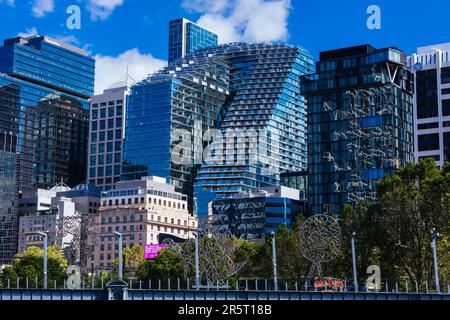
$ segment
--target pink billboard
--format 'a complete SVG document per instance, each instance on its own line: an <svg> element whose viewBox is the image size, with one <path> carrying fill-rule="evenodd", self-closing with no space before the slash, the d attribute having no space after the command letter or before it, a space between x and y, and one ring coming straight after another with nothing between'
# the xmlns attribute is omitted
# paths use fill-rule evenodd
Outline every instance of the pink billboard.
<svg viewBox="0 0 450 320"><path fill-rule="evenodd" d="M167 247L167 245L165 244L152 244L148 245L145 245L144 248L144 258L148 260L151 260L156 258L158 254L159 251Z"/></svg>

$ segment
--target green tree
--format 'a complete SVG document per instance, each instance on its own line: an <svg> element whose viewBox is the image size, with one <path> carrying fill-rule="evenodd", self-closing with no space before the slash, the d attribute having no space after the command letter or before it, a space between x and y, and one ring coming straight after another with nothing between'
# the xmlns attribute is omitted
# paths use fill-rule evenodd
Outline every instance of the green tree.
<svg viewBox="0 0 450 320"><path fill-rule="evenodd" d="M154 281L161 280L175 279L179 278L183 278L183 259L180 255L176 253L171 250L163 249L158 254L156 258L152 260L145 260L140 266L137 271L137 275L139 279L144 280L150 279Z"/></svg>
<svg viewBox="0 0 450 320"><path fill-rule="evenodd" d="M416 164L410 164L398 170L394 176L386 176L379 185L379 200L374 204L360 203L353 209L345 208L342 220L344 243L342 255L334 264L334 269L351 279L352 273L351 265L350 234L352 230L357 232L356 243L359 281L364 281L366 268L373 263L380 266L383 279L389 282L412 282L417 281L420 286L426 281L431 284L434 277L432 251L430 246L432 229L436 228L442 236L438 240L438 250L442 277L448 279L450 254L450 165L446 164L441 171L431 158Z"/></svg>
<svg viewBox="0 0 450 320"><path fill-rule="evenodd" d="M123 269L124 275L123 273L124 278L134 278L137 276L137 272L141 266L145 262L144 253L144 247L137 245L130 248L123 248L123 261L124 271ZM118 277L118 258L112 260L111 265L113 268L113 273L114 277Z"/></svg>
<svg viewBox="0 0 450 320"><path fill-rule="evenodd" d="M38 278L38 283L39 287L43 287L43 249L36 247L28 247L25 252L16 255L13 260L13 264L11 266L7 266L3 272L2 281L4 288L6 285L9 278L11 285L15 285L17 278L21 279L21 285L25 285L25 279L28 278L30 286L34 285L36 277ZM51 281L56 280L57 285L62 285L67 276L66 272L68 264L63 252L56 246L49 246L47 252L47 267L49 286L51 286Z"/></svg>

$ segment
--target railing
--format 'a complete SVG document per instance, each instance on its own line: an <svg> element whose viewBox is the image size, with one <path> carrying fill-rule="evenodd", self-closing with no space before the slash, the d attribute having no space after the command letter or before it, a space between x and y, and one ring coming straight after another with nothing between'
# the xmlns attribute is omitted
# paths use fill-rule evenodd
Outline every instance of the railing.
<svg viewBox="0 0 450 320"><path fill-rule="evenodd" d="M356 291L352 284L344 280L334 281L324 281L319 285L316 281L316 285L300 280L290 280L278 279L278 285L279 291L321 291L352 292ZM125 280L128 284L128 289L167 290L186 290L195 289L195 279L190 278L186 279L174 278L140 280L136 278L126 278ZM217 283L202 283L201 289L208 290L267 291L274 291L274 280L269 278L263 279L253 279L246 279L230 280L221 284ZM403 281L393 283L385 282L381 284L381 288L376 292L391 293L421 293L428 294L435 293L434 282L431 284L426 281L420 284L416 282ZM0 284L0 289L43 289L43 284L42 277L36 278L17 278L13 279L4 279ZM113 280L113 277L104 278L98 277L80 278L78 289L83 290L102 290L106 288L106 283ZM47 289L69 289L68 281L65 279L57 281L49 277ZM450 283L441 280L440 287L441 294L450 294ZM361 285L358 289L359 292L371 292L375 291ZM331 285L328 283L335 283Z"/></svg>

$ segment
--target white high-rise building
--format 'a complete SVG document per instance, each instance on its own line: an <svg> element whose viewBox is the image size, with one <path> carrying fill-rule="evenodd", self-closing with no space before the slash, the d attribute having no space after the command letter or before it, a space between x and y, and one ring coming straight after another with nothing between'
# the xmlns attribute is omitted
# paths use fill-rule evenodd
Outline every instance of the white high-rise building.
<svg viewBox="0 0 450 320"><path fill-rule="evenodd" d="M450 161L450 49L450 43L445 43L421 47L418 48L417 53L409 57L408 62L415 72L415 90L414 107L415 139L415 158L417 162L426 158L433 158L438 166L443 166L444 162Z"/></svg>
<svg viewBox="0 0 450 320"><path fill-rule="evenodd" d="M90 184L95 184L104 191L112 189L115 183L120 180L123 149L123 145L125 130L125 119L127 98L129 94L130 85L132 84L131 78L127 76L126 80L115 83L101 94L93 97L90 104L90 125L89 134L88 169L87 176Z"/></svg>

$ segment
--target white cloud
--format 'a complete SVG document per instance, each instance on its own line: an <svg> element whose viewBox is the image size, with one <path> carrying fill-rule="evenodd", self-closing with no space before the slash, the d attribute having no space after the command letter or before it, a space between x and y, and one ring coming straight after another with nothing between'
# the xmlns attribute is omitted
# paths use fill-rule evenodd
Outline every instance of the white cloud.
<svg viewBox="0 0 450 320"><path fill-rule="evenodd" d="M36 17L42 17L46 15L48 13L53 12L55 7L54 0L34 0L33 6L32 9L33 15Z"/></svg>
<svg viewBox="0 0 450 320"><path fill-rule="evenodd" d="M66 36L61 35L58 35L54 36L55 39L64 43L65 43L76 46L80 44L80 42L76 37L72 35Z"/></svg>
<svg viewBox="0 0 450 320"><path fill-rule="evenodd" d="M195 11L203 14L196 23L218 34L220 43L225 43L238 41L255 42L267 42L284 41L288 39L289 35L287 24L291 6L291 0L184 0L182 5L185 9Z"/></svg>
<svg viewBox="0 0 450 320"><path fill-rule="evenodd" d="M38 35L38 29L37 31L36 27L31 27L33 28L25 28L27 29L23 32L18 33L18 36L24 37L24 38L36 35Z"/></svg>
<svg viewBox="0 0 450 320"><path fill-rule="evenodd" d="M95 21L96 20L101 19L99 20L104 20L108 18L112 13L116 7L121 6L124 2L126 0L89 0L88 5L88 7L87 7L91 14L91 19Z"/></svg>
<svg viewBox="0 0 450 320"><path fill-rule="evenodd" d="M94 58L96 59L96 75L95 90L96 94L100 94L105 89L114 83L124 78L128 67L129 74L134 80L138 81L142 80L150 74L160 69L166 65L166 61L161 60L154 57L150 54L141 54L138 48L134 48L123 53L115 57L111 56L96 55Z"/></svg>
<svg viewBox="0 0 450 320"><path fill-rule="evenodd" d="M221 12L225 10L229 7L231 1L227 0L213 0L215 1L207 0L183 0L182 6L186 9L192 11L202 12L217 13Z"/></svg>

